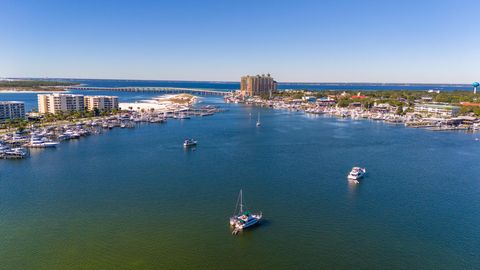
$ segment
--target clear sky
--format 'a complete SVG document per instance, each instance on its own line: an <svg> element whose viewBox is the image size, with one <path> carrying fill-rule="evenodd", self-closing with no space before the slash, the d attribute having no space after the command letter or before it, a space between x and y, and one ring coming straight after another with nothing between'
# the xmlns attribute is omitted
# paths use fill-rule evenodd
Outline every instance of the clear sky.
<svg viewBox="0 0 480 270"><path fill-rule="evenodd" d="M66 1L34 0L0 0L0 77L49 77L133 79L237 81L244 74L270 73L279 81L326 82L402 82L469 83L480 79L480 0L432 0L364 1L360 0L304 1L221 0L147 1L70 0Z"/></svg>

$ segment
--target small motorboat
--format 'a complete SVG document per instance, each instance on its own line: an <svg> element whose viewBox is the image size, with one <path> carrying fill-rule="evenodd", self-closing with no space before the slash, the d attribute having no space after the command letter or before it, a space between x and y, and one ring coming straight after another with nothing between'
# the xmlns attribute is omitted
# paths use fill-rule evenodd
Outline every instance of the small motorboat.
<svg viewBox="0 0 480 270"><path fill-rule="evenodd" d="M353 167L350 173L349 173L347 178L350 180L358 182L359 179L363 178L366 173L366 169L364 168L357 167Z"/></svg>
<svg viewBox="0 0 480 270"><path fill-rule="evenodd" d="M258 112L258 118L256 124L257 127L260 127L261 125L260 119L260 115Z"/></svg>
<svg viewBox="0 0 480 270"><path fill-rule="evenodd" d="M184 147L190 147L195 146L197 145L197 141L193 139L186 139L184 142Z"/></svg>

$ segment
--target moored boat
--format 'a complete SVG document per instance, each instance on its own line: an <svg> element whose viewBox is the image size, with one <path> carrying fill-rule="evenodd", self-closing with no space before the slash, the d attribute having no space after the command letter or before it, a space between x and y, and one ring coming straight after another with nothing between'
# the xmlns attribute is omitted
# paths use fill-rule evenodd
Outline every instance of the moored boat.
<svg viewBox="0 0 480 270"><path fill-rule="evenodd" d="M230 225L233 229L232 234L236 234L240 231L256 224L260 221L262 217L262 213L251 213L247 210L245 205L243 201L243 194L241 189L237 200L237 204L235 209L234 214L230 219Z"/></svg>
<svg viewBox="0 0 480 270"><path fill-rule="evenodd" d="M51 148L55 147L59 144L58 142L50 141L46 140L46 141L36 136L32 135L30 141L24 146L31 148Z"/></svg>
<svg viewBox="0 0 480 270"><path fill-rule="evenodd" d="M24 148L14 148L7 150L2 153L2 157L8 159L21 159L26 157L28 153L26 149Z"/></svg>

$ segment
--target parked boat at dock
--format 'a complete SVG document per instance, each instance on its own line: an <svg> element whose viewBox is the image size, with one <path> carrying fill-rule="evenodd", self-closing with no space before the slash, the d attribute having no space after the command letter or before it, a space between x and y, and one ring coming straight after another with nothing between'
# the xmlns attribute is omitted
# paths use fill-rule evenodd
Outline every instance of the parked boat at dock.
<svg viewBox="0 0 480 270"><path fill-rule="evenodd" d="M0 155L1 158L8 159L21 159L25 158L28 154L28 152L25 148L17 147L18 148L14 148L6 150L2 153Z"/></svg>
<svg viewBox="0 0 480 270"><path fill-rule="evenodd" d="M29 143L26 144L25 147L32 148L52 148L56 147L59 143L57 142L46 140L43 139L34 135L32 135L30 140Z"/></svg>

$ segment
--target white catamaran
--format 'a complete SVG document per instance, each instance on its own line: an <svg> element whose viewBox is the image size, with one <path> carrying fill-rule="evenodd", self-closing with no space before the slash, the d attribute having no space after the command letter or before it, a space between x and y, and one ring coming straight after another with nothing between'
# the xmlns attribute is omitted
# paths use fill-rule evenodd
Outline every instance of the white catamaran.
<svg viewBox="0 0 480 270"><path fill-rule="evenodd" d="M233 228L232 234L236 234L240 231L244 229L252 226L258 223L262 217L262 212L254 214L249 212L246 207L243 201L243 194L241 189L237 201L236 207L233 215L230 219L230 224Z"/></svg>

